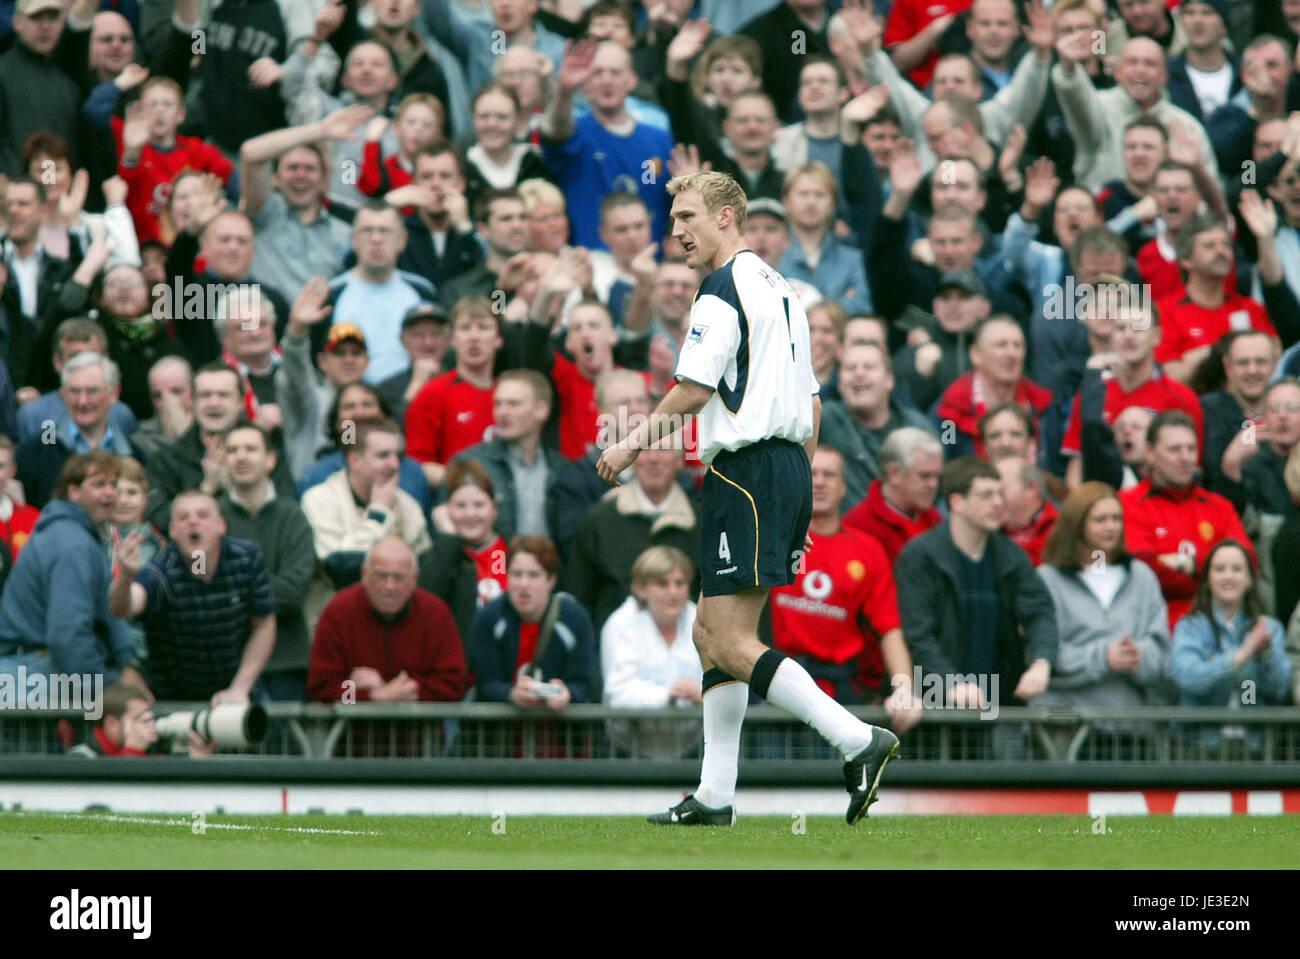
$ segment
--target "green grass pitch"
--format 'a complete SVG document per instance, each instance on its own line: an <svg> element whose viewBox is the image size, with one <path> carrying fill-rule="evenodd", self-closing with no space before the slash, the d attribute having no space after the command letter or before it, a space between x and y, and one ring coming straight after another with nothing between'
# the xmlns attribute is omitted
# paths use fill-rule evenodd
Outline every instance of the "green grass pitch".
<svg viewBox="0 0 1300 959"><path fill-rule="evenodd" d="M0 860L9 868L309 868L313 869L478 868L727 868L750 869L803 868L1296 868L1300 863L1300 817L1106 817L1107 834L1096 835L1094 820L1083 816L901 816L869 819L851 828L833 817L808 817L800 834L795 820L776 817L743 817L734 829L656 827L628 817L508 817L503 822L484 817L350 816L210 816L200 836L189 818L165 815L51 814L0 811Z"/></svg>

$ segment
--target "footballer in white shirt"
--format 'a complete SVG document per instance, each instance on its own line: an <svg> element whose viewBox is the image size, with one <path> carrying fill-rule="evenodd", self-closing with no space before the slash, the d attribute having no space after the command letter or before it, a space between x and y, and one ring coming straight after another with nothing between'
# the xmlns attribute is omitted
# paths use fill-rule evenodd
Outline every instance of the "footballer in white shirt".
<svg viewBox="0 0 1300 959"><path fill-rule="evenodd" d="M758 640L757 627L770 587L793 583L802 563L811 515L811 456L816 447L821 408L811 364L808 319L788 281L744 245L747 197L733 178L717 171L678 176L670 181L672 235L682 243L690 267L708 269L694 303L673 386L647 421L601 455L597 471L611 486L646 446L673 443L687 418L698 414L700 457L706 465L701 512L701 595L693 637L703 666L704 750L700 787L678 805L649 819L663 825L733 825L740 732L750 690L812 726L842 753L849 803L846 820L853 825L867 813L886 765L897 755L899 740L889 731L863 723L824 693L798 663Z"/></svg>

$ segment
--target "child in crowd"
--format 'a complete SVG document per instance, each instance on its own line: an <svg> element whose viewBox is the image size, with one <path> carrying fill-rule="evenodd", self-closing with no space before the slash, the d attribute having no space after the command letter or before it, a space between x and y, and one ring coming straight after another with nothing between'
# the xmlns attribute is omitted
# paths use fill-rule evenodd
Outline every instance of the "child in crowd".
<svg viewBox="0 0 1300 959"><path fill-rule="evenodd" d="M108 538L109 557L115 577L117 573L115 557L119 544L135 531L140 530L146 534L140 545L143 564L152 561L167 543L165 537L144 518L150 491L150 484L146 471L140 462L132 457L120 457L117 485L117 501L112 517ZM148 656L143 625L138 620L128 619L127 626L135 640L138 659L147 663Z"/></svg>
<svg viewBox="0 0 1300 959"><path fill-rule="evenodd" d="M118 147L119 163L118 174L127 184L127 207L131 214L139 242L144 243L160 237L160 218L167 204L172 184L179 172L192 170L215 174L223 185L228 184L235 167L218 148L199 138L179 135L178 131L186 116L183 91L173 79L159 76L150 78L143 83L139 100L127 108L124 121L114 117L111 122Z"/></svg>
<svg viewBox="0 0 1300 959"><path fill-rule="evenodd" d="M9 484L14 480L17 472L14 442L7 436L0 433L0 534L9 548L12 560L16 562L20 551L32 533L40 511L29 505L15 500L10 494Z"/></svg>
<svg viewBox="0 0 1300 959"><path fill-rule="evenodd" d="M436 97L428 93L412 93L403 99L397 109L394 126L400 145L399 152L383 159L381 142L389 123L387 117L377 116L367 124L362 166L357 186L366 196L382 196L392 190L412 183L416 155L421 149L443 139L446 126L445 108ZM413 206L402 210L404 216L414 212Z"/></svg>

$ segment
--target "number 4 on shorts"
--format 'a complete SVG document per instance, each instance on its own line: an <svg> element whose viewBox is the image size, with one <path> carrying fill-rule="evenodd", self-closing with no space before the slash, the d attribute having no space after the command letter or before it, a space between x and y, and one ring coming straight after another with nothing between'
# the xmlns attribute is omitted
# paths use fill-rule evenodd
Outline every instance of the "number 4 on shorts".
<svg viewBox="0 0 1300 959"><path fill-rule="evenodd" d="M718 557L725 562L730 562L731 558L727 537L725 531L720 534L718 553Z"/></svg>

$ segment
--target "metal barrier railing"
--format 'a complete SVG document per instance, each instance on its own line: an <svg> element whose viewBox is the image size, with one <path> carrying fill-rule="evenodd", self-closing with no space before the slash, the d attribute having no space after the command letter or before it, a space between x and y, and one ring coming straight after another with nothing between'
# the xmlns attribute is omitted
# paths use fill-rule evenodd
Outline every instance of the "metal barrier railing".
<svg viewBox="0 0 1300 959"><path fill-rule="evenodd" d="M506 762L559 759L586 764L697 758L701 742L699 709L617 710L598 705L572 705L561 713L526 711L505 704L437 703L335 705L278 703L267 706L272 720L268 738L256 748L228 751L252 757L341 761L358 759L489 761ZM1300 708L1202 709L1154 707L1140 709L1028 708L1003 708L994 720L968 710L927 710L922 721L903 737L901 758L939 764L1023 763L1046 764L1101 762L1189 768L1197 764L1233 763L1261 767L1300 762ZM0 710L0 760L63 756L71 744L88 740L93 724L74 711ZM741 745L742 758L783 763L823 761L834 754L818 735L773 706L755 706L748 710ZM865 707L851 710L866 721L886 725L884 709ZM159 711L195 707L191 704L159 704Z"/></svg>

